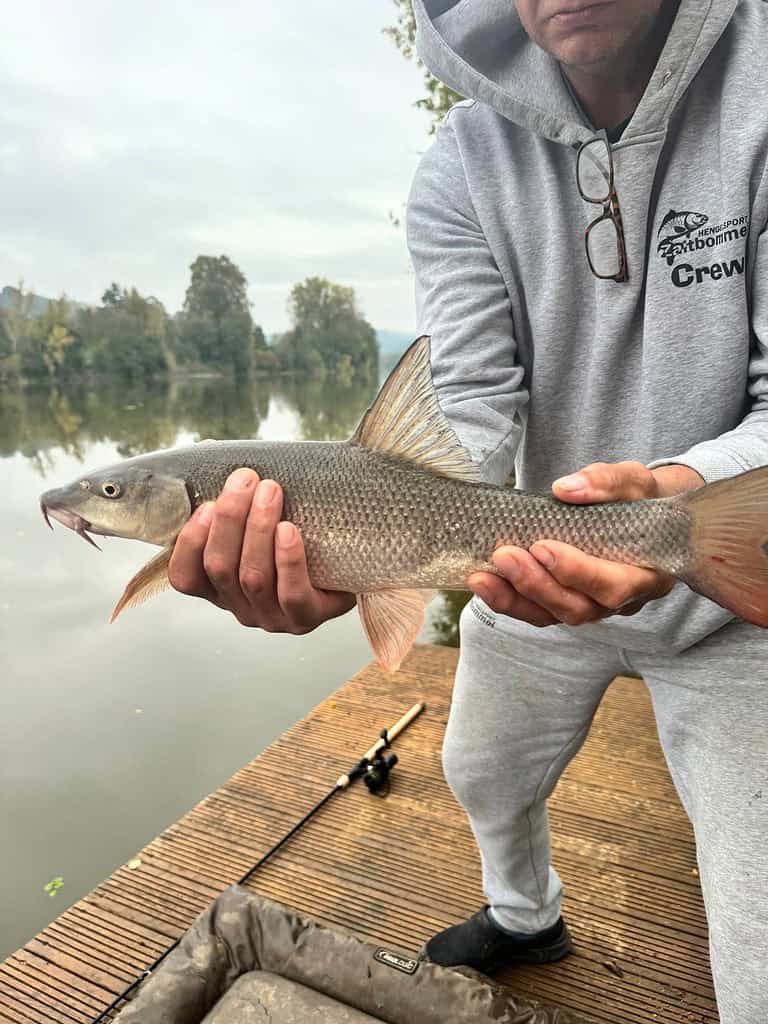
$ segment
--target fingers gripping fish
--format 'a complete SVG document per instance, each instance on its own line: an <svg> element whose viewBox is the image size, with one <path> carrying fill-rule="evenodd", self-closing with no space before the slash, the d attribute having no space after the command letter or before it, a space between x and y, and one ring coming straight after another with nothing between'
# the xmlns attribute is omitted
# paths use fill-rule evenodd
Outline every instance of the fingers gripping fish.
<svg viewBox="0 0 768 1024"><path fill-rule="evenodd" d="M390 672L397 668L421 629L425 605L435 589L466 589L467 576L479 570L496 572L491 560L495 548L507 544L528 548L540 539L562 540L598 557L666 571L749 622L768 627L768 466L670 498L580 506L479 481L477 468L441 412L431 378L428 337L421 337L404 354L349 442L209 441L139 456L94 472L68 486L46 492L41 499L42 511L90 540L89 534L139 539L163 548L128 584L112 617L168 586L168 565L176 538L197 505L217 497L231 471L244 466L281 483L284 495L283 516L302 531L310 577L315 587L355 592L362 622L376 658Z"/></svg>

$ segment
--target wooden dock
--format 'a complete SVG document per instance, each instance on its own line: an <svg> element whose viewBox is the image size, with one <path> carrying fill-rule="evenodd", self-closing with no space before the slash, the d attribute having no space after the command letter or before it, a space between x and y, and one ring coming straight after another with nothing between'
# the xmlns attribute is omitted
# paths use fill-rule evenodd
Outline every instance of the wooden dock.
<svg viewBox="0 0 768 1024"><path fill-rule="evenodd" d="M360 783L338 796L249 883L251 887L324 922L353 930L359 937L414 952L431 933L474 912L482 901L478 857L467 824L441 777L440 748L447 717L456 651L427 646L416 649L394 679L370 665L139 853L140 867L124 866L0 965L0 1020L5 1024L87 1024L182 932L215 895L238 877L332 786L379 734L413 703L424 699L429 708L395 744L399 760L387 799L372 797ZM564 912L574 936L576 953L559 964L511 971L502 977L518 994L579 1011L598 1024L716 1024L717 1017L708 963L706 922L697 878L693 836L673 789L659 748L648 695L640 680L617 679L608 692L587 744L564 776L550 803L554 858L566 886Z"/></svg>

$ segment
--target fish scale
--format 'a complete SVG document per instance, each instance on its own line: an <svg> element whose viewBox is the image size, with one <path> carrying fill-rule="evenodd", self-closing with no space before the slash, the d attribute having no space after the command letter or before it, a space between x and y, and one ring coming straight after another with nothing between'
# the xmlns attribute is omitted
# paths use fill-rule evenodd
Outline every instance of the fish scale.
<svg viewBox="0 0 768 1024"><path fill-rule="evenodd" d="M496 547L507 544L528 548L539 539L551 539L569 543L590 554L622 562L652 565L673 573L684 570L689 547L690 517L665 499L583 507L488 484L469 483L423 472L419 467L360 445L329 442L206 442L175 451L163 471L183 474L194 506L217 497L230 473L241 466L253 469L261 477L280 481L284 494L283 516L302 530L311 578L318 587L355 592L406 587L465 589L468 574L481 570L495 571L490 559ZM145 456L130 461L138 467Z"/></svg>

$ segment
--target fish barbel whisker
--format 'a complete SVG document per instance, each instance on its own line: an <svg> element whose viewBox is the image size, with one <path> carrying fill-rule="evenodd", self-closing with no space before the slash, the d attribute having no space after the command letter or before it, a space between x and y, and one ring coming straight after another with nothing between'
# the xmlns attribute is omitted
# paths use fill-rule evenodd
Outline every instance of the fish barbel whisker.
<svg viewBox="0 0 768 1024"><path fill-rule="evenodd" d="M97 549L102 550L99 546L87 532L90 527L90 523L77 514L71 511L63 509L56 509L42 504L41 508L44 518L49 527L53 529L50 517L52 517L63 525L72 530Z"/></svg>

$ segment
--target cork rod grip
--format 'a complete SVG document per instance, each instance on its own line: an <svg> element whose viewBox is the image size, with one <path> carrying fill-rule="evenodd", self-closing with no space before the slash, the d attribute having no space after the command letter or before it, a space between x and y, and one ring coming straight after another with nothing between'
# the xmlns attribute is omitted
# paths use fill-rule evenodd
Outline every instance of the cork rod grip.
<svg viewBox="0 0 768 1024"><path fill-rule="evenodd" d="M363 761L372 761L377 753L404 731L426 708L426 703L421 702L415 704L386 732L387 738L386 743L383 738L379 738L376 742L363 756ZM336 783L337 788L345 789L351 784L351 778L349 774L343 774Z"/></svg>

